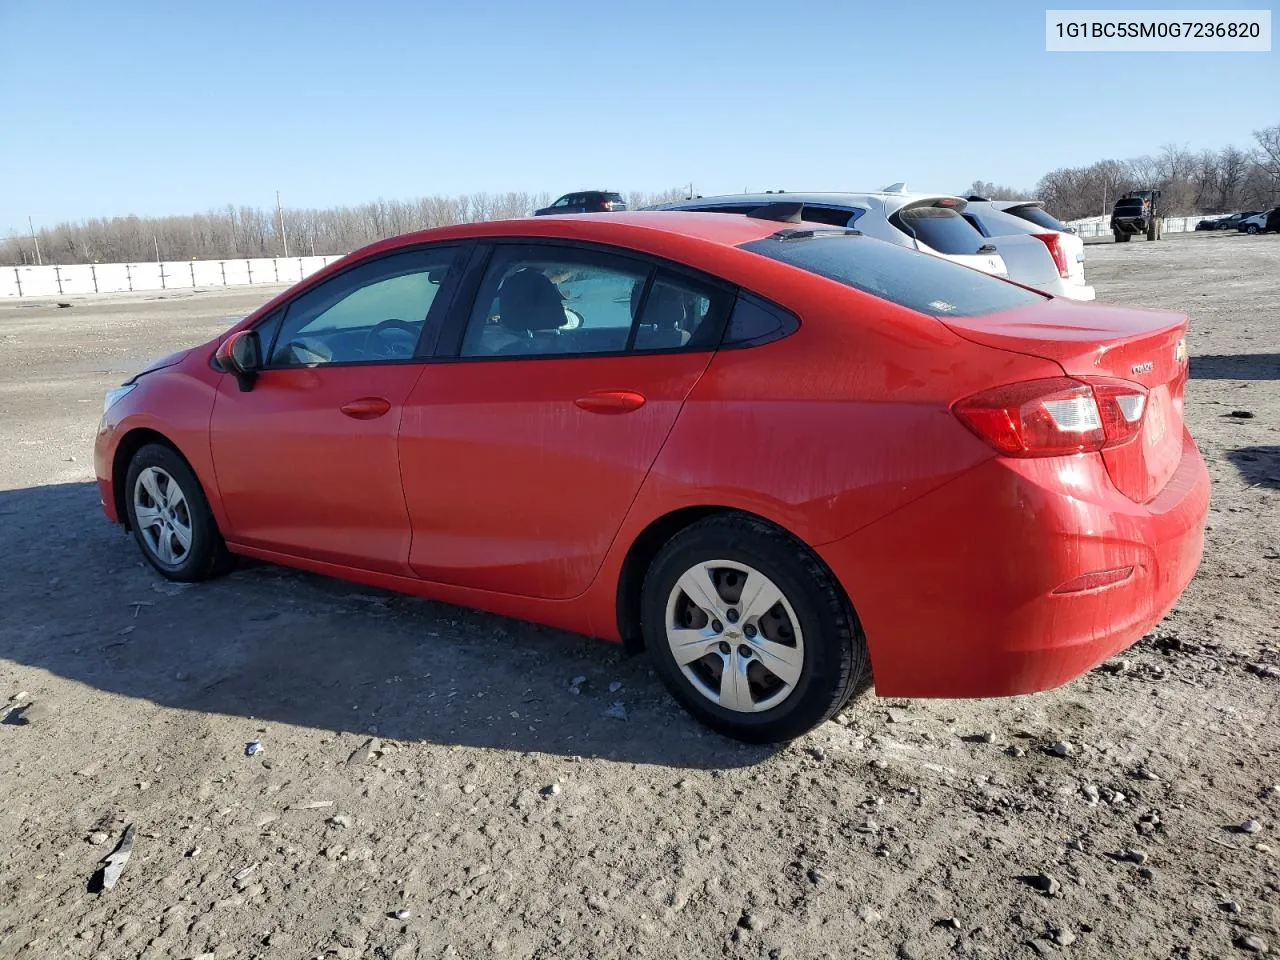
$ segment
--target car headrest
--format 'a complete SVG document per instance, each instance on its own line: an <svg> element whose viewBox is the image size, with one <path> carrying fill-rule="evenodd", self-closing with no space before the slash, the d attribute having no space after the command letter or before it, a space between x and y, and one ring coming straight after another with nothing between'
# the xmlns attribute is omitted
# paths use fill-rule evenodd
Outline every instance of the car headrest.
<svg viewBox="0 0 1280 960"><path fill-rule="evenodd" d="M517 332L527 332L554 329L563 326L566 321L562 296L554 283L541 272L533 268L524 268L504 279L498 294L498 306L502 325Z"/></svg>

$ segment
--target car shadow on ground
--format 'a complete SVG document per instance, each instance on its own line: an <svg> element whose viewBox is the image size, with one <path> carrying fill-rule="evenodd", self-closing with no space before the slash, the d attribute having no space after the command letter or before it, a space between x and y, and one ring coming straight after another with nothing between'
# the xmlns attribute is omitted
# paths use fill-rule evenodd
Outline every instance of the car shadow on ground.
<svg viewBox="0 0 1280 960"><path fill-rule="evenodd" d="M672 702L642 656L629 656L605 642L264 564L244 563L226 578L198 585L169 584L143 562L133 539L103 519L95 484L75 483L0 491L0 585L0 656L105 691L180 709L251 718L256 726L283 723L374 737L695 768L741 767L765 760L775 749L741 745L698 726ZM575 694L572 680L586 677Z"/></svg>
<svg viewBox="0 0 1280 960"><path fill-rule="evenodd" d="M1210 355L1205 356L1193 355L1190 359L1190 375L1192 379L1237 380L1280 380L1280 353L1264 353L1260 354Z"/></svg>
<svg viewBox="0 0 1280 960"><path fill-rule="evenodd" d="M1246 483L1280 490L1280 446L1250 446L1235 449L1228 452L1227 456L1235 466Z"/></svg>

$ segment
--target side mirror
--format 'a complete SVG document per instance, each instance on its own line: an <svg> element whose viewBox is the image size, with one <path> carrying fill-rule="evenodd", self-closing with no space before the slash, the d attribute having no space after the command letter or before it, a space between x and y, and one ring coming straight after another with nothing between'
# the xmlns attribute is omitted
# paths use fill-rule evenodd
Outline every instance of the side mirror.
<svg viewBox="0 0 1280 960"><path fill-rule="evenodd" d="M246 330L234 334L226 339L217 350L215 357L219 365L223 370L236 376L240 391L246 392L252 389L262 365L260 338L256 331Z"/></svg>

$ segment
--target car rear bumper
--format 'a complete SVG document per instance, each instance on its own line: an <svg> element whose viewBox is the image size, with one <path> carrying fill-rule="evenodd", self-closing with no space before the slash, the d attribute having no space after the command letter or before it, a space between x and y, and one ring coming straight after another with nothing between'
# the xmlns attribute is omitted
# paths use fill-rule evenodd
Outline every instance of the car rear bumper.
<svg viewBox="0 0 1280 960"><path fill-rule="evenodd" d="M1170 610L1192 577L1200 561L1209 496L1209 474L1189 434L1184 434L1183 456L1176 473L1152 502L1138 505L1113 489L1100 456L1028 460L994 459L859 532L817 550L848 590L867 637L878 694L914 697L992 697L1035 692L1059 686L1140 639ZM1127 579L1110 586L1065 593L1055 591L1084 574L1133 567Z"/></svg>
<svg viewBox="0 0 1280 960"><path fill-rule="evenodd" d="M1046 292L1054 296L1066 298L1078 301L1093 301L1096 297L1095 289L1090 285L1065 278L1059 278L1054 282L1043 287Z"/></svg>

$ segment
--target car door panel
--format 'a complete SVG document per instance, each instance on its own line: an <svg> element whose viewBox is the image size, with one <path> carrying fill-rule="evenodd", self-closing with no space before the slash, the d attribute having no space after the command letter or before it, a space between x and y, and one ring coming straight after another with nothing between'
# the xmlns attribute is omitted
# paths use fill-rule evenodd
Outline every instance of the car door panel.
<svg viewBox="0 0 1280 960"><path fill-rule="evenodd" d="M232 376L221 379L209 436L223 504L231 525L226 537L245 545L302 555L320 560L404 575L411 573L407 563L411 530L400 479L396 436L405 401L423 369L419 364L324 366L263 371L251 391L241 392Z"/></svg>
<svg viewBox="0 0 1280 960"><path fill-rule="evenodd" d="M450 306L464 252L461 247L434 246L375 255L302 291L256 327L269 362L246 392L232 375L220 379L210 424L210 448L228 523L224 534L232 543L375 571L411 576L408 560L411 531L400 475L396 438L405 401L424 368L414 347L429 338Z"/></svg>
<svg viewBox="0 0 1280 960"><path fill-rule="evenodd" d="M578 595L589 586L640 487L675 422L683 402L709 364L711 352L449 363L429 366L406 402L399 445L406 501L414 532L409 562L416 576L449 584L541 598L562 599Z"/></svg>

